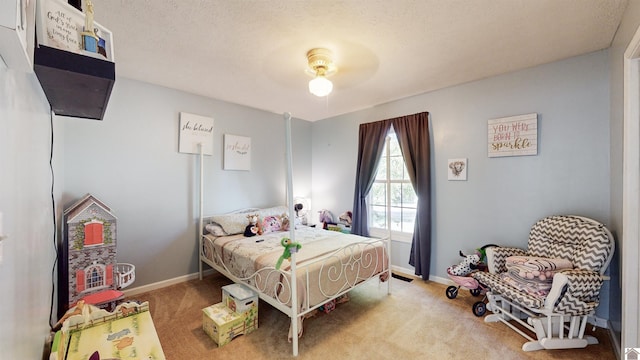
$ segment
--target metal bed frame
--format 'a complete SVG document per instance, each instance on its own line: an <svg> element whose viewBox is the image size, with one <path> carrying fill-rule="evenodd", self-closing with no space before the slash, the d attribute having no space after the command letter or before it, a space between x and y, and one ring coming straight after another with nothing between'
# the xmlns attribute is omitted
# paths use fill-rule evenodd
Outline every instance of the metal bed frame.
<svg viewBox="0 0 640 360"><path fill-rule="evenodd" d="M204 169L202 146L200 146L200 214L198 239L199 253L199 273L202 280L203 268L203 262L236 283L242 283L251 288L258 293L260 298L291 318L292 351L294 356L298 356L298 337L300 324L304 316L322 305L343 295L358 286L387 272L387 293L391 294L390 237L354 243L336 250L327 256L307 263L303 266L297 266L296 261L296 254L292 252L290 262L290 275L273 267L263 268L246 277L238 277L234 275L226 267L219 254L213 254L218 261L212 261L206 257L203 251L203 242L204 238L203 227L207 217L203 215ZM302 279L302 290L309 294L310 285L315 280L310 277L310 269L318 266L322 269L317 280L321 287L320 275L326 274L329 282L343 281L338 291L327 292L321 288L321 294L327 298L322 303L311 306L309 295L301 308L298 303L298 297L293 295L298 293L298 282L289 279ZM289 214L294 214L292 182L291 115L285 112L286 147L287 163L287 202L289 209ZM361 276L360 270L351 279L341 276L349 269L375 269L379 267L378 259L355 249L369 246L373 247L380 243L383 244L382 248L386 253L386 263L382 267L383 271ZM284 298L279 295L271 296L266 293L270 289L257 287L252 284L262 284L279 287L279 294L290 294ZM295 242L295 230L292 225L288 238ZM269 279L278 279L270 282ZM278 294L277 290L272 293Z"/></svg>

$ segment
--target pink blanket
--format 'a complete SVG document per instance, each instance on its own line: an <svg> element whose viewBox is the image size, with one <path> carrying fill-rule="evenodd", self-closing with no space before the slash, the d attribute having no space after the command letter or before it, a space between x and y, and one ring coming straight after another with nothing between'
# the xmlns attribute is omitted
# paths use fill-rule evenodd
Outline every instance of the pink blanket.
<svg viewBox="0 0 640 360"><path fill-rule="evenodd" d="M507 272L502 274L502 280L514 287L535 296L541 297L545 297L551 288L554 274L560 270L573 268L572 263L565 259L554 259L526 256L511 256L506 259Z"/></svg>

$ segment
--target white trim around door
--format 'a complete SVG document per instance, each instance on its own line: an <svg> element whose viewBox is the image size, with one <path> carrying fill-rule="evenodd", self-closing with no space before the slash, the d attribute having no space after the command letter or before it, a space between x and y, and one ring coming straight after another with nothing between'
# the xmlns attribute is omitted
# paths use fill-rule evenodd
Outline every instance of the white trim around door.
<svg viewBox="0 0 640 360"><path fill-rule="evenodd" d="M623 176L623 237L621 243L622 275L622 324L621 349L640 346L640 335L639 331L640 323L639 303L640 295L640 275L639 271L640 251L639 243L640 239L640 29L639 27L624 54L624 85Z"/></svg>

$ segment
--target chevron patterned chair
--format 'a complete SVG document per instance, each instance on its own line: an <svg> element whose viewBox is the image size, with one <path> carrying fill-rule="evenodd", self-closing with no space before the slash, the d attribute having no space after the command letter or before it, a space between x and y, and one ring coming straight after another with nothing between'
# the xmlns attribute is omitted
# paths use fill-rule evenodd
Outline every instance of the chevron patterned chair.
<svg viewBox="0 0 640 360"><path fill-rule="evenodd" d="M598 342L596 338L584 334L589 316L593 315L599 303L599 293L604 280L609 280L604 274L612 258L615 246L613 236L603 224L588 218L577 216L550 216L536 222L531 228L528 241L528 251L515 248L495 247L487 249L487 258L488 272L476 272L471 275L489 289L486 294L489 301L485 308L493 313L485 317L485 322L503 322L528 340L522 347L525 352L544 349L581 348ZM531 291L531 287L514 285L513 277L518 275L509 272L510 263L512 271L522 264L523 258L528 261L526 265L544 265L548 267L540 270L553 278L546 292ZM562 270L553 267L557 263L570 264Z"/></svg>

